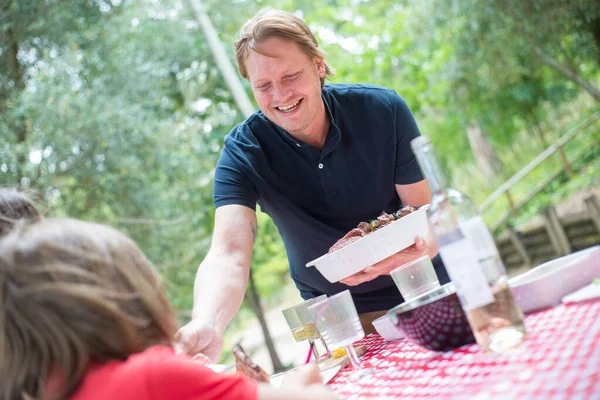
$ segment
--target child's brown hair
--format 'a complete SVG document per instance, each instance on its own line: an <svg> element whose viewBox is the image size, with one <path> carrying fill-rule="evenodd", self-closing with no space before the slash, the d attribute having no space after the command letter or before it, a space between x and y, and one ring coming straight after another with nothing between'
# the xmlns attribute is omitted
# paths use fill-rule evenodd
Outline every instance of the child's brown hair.
<svg viewBox="0 0 600 400"><path fill-rule="evenodd" d="M0 237L1 237L9 233L16 223L20 221L31 222L35 222L41 218L40 214L31 200L23 193L14 189L8 188L0 188Z"/></svg>
<svg viewBox="0 0 600 400"><path fill-rule="evenodd" d="M177 322L169 305L165 291L151 264L133 241L117 230L101 225L69 219L44 220L29 226L18 226L0 242L0 398L35 398L54 399L65 398L77 387L91 361L122 360L153 345L169 344L177 329ZM49 382L58 380L58 386L48 393Z"/></svg>

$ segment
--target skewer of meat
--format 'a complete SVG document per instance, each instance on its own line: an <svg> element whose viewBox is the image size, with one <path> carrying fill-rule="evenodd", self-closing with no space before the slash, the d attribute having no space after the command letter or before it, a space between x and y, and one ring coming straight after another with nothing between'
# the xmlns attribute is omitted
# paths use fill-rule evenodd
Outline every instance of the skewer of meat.
<svg viewBox="0 0 600 400"><path fill-rule="evenodd" d="M344 247L366 235L380 228L419 209L417 206L408 205L394 213L389 214L384 211L377 219L369 222L360 222L357 227L349 231L345 236L340 239L329 249L328 253L331 253Z"/></svg>
<svg viewBox="0 0 600 400"><path fill-rule="evenodd" d="M252 359L248 356L240 345L236 345L234 349L233 348L233 353L236 359L236 368L237 372L242 374L252 379L262 382L269 383L270 381L268 374L259 366L251 360Z"/></svg>

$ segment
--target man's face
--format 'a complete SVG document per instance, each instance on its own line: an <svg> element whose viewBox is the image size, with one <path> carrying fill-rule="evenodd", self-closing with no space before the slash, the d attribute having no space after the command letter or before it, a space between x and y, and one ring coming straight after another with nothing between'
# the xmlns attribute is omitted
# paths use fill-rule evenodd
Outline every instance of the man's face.
<svg viewBox="0 0 600 400"><path fill-rule="evenodd" d="M264 40L257 48L263 55L251 50L245 62L249 80L255 98L260 108L267 118L291 134L305 134L314 123L317 112L322 105L320 78L325 76L322 59L312 59L304 53L294 41L274 37Z"/></svg>

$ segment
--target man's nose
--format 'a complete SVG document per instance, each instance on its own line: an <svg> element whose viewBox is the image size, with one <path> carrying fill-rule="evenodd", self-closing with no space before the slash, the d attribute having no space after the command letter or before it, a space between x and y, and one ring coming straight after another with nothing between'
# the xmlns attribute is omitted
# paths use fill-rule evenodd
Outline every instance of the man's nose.
<svg viewBox="0 0 600 400"><path fill-rule="evenodd" d="M291 99L291 90L287 85L280 83L278 84L274 84L273 90L273 94L274 100L276 100L282 102Z"/></svg>

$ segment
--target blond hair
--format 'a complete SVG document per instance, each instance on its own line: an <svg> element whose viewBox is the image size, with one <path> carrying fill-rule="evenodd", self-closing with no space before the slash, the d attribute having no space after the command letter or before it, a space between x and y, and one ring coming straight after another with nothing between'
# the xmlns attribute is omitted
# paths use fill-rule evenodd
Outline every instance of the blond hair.
<svg viewBox="0 0 600 400"><path fill-rule="evenodd" d="M312 58L319 58L323 60L325 71L325 77L321 78L321 87L323 87L325 78L332 76L334 72L328 64L324 61L325 53L320 49L317 41L313 33L304 21L295 15L281 10L271 9L266 9L261 11L255 16L243 25L238 34L238 39L235 43L236 58L240 75L248 80L248 73L244 63L247 58L250 50L258 52L257 47L264 40L272 37L276 37L292 41L298 44L303 53Z"/></svg>
<svg viewBox="0 0 600 400"><path fill-rule="evenodd" d="M177 328L177 323L169 305L165 291L151 264L133 241L115 229L96 224L68 219L58 219L17 227L0 242L0 398L62 399L72 394L83 377L90 361L125 360L129 355L143 351L151 346L161 344L168 345Z"/></svg>

